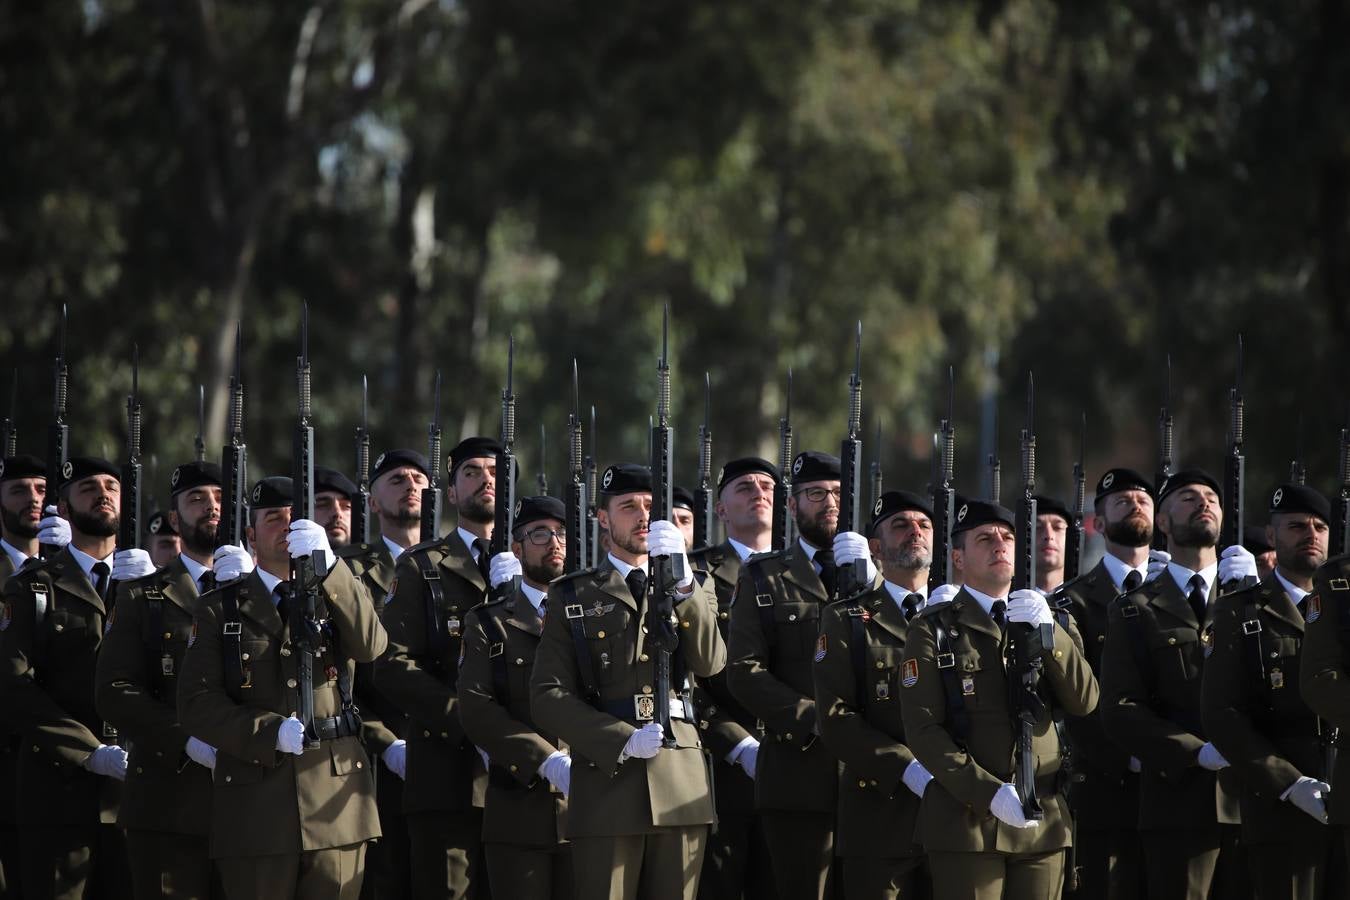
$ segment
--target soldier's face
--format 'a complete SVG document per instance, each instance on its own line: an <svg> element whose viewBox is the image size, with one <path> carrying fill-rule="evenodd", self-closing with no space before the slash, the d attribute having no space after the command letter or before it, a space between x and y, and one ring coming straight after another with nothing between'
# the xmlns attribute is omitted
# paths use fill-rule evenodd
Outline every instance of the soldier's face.
<svg viewBox="0 0 1350 900"><path fill-rule="evenodd" d="M789 507L801 536L814 546L822 548L831 545L838 527L840 482L836 480L811 482L793 486L793 495L789 499ZM820 494L819 499L813 499L812 494Z"/></svg>
<svg viewBox="0 0 1350 900"><path fill-rule="evenodd" d="M108 475L99 474L82 479L71 485L59 505L61 514L69 520L73 531L93 537L112 537L116 535L119 522L120 504L120 483L118 479Z"/></svg>
<svg viewBox="0 0 1350 900"><path fill-rule="evenodd" d="M174 502L175 508L169 512L170 523L182 538L182 543L197 553L210 553L219 546L219 527L222 502L222 492L219 486L204 486L179 493Z"/></svg>
<svg viewBox="0 0 1350 900"><path fill-rule="evenodd" d="M1183 487L1167 497L1158 519L1159 528L1168 536L1169 542L1180 547L1199 548L1215 546L1222 524L1222 512L1218 495L1209 486L1197 484Z"/></svg>
<svg viewBox="0 0 1350 900"><path fill-rule="evenodd" d="M903 510L885 519L877 526L876 535L871 541L872 550L885 567L908 570L929 568L932 560L933 525L928 516L921 512L913 510Z"/></svg>
<svg viewBox="0 0 1350 900"><path fill-rule="evenodd" d="M1014 569L1015 537L1011 528L999 523L990 523L974 528L966 533L964 547L952 549L954 559L959 556L965 582L981 592L1000 597L1010 586Z"/></svg>
<svg viewBox="0 0 1350 900"><path fill-rule="evenodd" d="M1151 495L1142 490L1132 489L1111 494L1102 500L1101 514L1095 516L1094 528L1105 536L1106 540L1123 547L1144 547L1152 541L1154 514L1154 505Z"/></svg>
<svg viewBox="0 0 1350 900"><path fill-rule="evenodd" d="M175 535L154 535L149 538L146 548L154 565L159 569L167 564L180 554L181 546L179 537Z"/></svg>
<svg viewBox="0 0 1350 900"><path fill-rule="evenodd" d="M30 540L36 537L39 531L38 523L42 517L42 508L46 493L46 478L19 478L0 483L0 512L4 533L20 539Z"/></svg>
<svg viewBox="0 0 1350 900"><path fill-rule="evenodd" d="M1310 514L1296 513L1274 514L1267 529L1267 536L1275 548L1276 561L1280 568L1293 574L1310 576L1326 561L1330 531L1328 524L1318 517Z"/></svg>
<svg viewBox="0 0 1350 900"><path fill-rule="evenodd" d="M683 535L687 549L694 547L694 515L692 511L683 507L673 507L672 512L672 519Z"/></svg>
<svg viewBox="0 0 1350 900"><path fill-rule="evenodd" d="M1053 571L1064 566L1064 549L1068 523L1061 516L1053 514L1037 515L1037 567Z"/></svg>
<svg viewBox="0 0 1350 900"><path fill-rule="evenodd" d="M611 544L634 556L647 555L647 538L650 521L651 497L650 492L635 492L614 497L603 507L596 511L601 527L608 532Z"/></svg>
<svg viewBox="0 0 1350 900"><path fill-rule="evenodd" d="M742 534L760 532L771 527L773 497L775 484L772 478L762 473L749 473L732 480L722 488L714 511L724 524L727 531Z"/></svg>
<svg viewBox="0 0 1350 900"><path fill-rule="evenodd" d="M260 565L275 575L284 576L289 570L289 555L287 547L288 530L291 520L291 506L263 509L256 514L253 526L248 529L249 544L253 549Z"/></svg>
<svg viewBox="0 0 1350 900"><path fill-rule="evenodd" d="M520 560L525 578L535 585L545 585L562 574L565 562L566 544L563 522L555 519L546 519L531 523L525 531L524 541L514 543L512 550Z"/></svg>
<svg viewBox="0 0 1350 900"><path fill-rule="evenodd" d="M428 477L415 467L401 467L382 474L371 486L371 509L380 519L407 526L419 523L421 514L421 493L428 485Z"/></svg>
<svg viewBox="0 0 1350 900"><path fill-rule="evenodd" d="M496 460L492 456L468 459L459 466L447 490L447 496L450 503L455 506L459 514L470 521L485 524L493 521L495 516Z"/></svg>
<svg viewBox="0 0 1350 900"><path fill-rule="evenodd" d="M330 543L334 546L346 546L351 541L351 519L352 505L351 500L344 495L334 491L323 491L315 494L313 519L326 530Z"/></svg>

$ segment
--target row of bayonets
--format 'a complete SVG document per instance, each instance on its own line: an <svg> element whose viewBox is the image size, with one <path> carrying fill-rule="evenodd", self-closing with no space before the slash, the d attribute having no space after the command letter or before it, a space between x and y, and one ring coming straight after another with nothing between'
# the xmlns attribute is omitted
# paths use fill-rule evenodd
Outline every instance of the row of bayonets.
<svg viewBox="0 0 1350 900"><path fill-rule="evenodd" d="M586 453L576 360L572 363L572 404L568 417L567 572L593 566L600 562L600 529L595 513L598 494L594 404L589 408L590 450ZM955 478L954 373L949 366L946 412L935 431L929 492L935 514L932 586L951 582L950 537L956 502ZM235 369L229 380L226 440L222 453L223 495L222 534L233 543L241 542L247 519L247 450L243 439L244 389L240 369L242 332L236 327ZM849 378L846 428L840 451L842 473L839 528L861 532L867 517L861 503L861 322L855 332L855 366ZM1243 346L1239 335L1235 381L1231 391L1223 481L1225 511L1223 545L1241 543L1245 470L1243 450L1245 427L1241 377ZM511 533L518 471L515 454L516 418L513 384L514 340L510 340L506 384L502 392L499 472L513 475L499 478L494 552L505 550ZM119 546L139 546L142 425L138 386L139 353L133 348L132 392L127 399L127 437L123 473L123 513ZM695 546L711 544L715 529L710 376L705 372L703 422L698 431L699 444L694 516ZM795 442L791 419L792 369L787 370L785 411L779 422L777 478L772 519L772 547L782 550L795 538L788 509ZM68 378L65 343L66 313L63 306L53 373L53 416L48 435L48 477L56 484L69 453ZM670 387L668 358L669 310L663 316L662 352L658 362L658 398L651 443L654 478L671 470ZM440 407L441 374L437 371L428 440L431 481L422 498L422 538L441 534L442 496L438 463L443 455ZM367 383L363 375L361 422L355 433L355 463L359 496L353 506L352 532L354 541L370 541L369 483L370 436L367 424ZM297 371L300 428L309 430L308 453L296 438L296 473L310 488L297 502L312 509L312 450L306 311L303 320ZM1083 462L1086 415L1081 418L1078 459L1073 468L1072 521L1066 546L1066 579L1078 573L1083 558L1086 479ZM1331 555L1350 551L1350 429L1341 428L1338 456L1339 490L1332 527ZM1017 506L1025 508L1035 490L1034 379L1028 374L1025 425L1020 434L1021 474ZM1158 424L1157 489L1173 472L1174 448L1169 357ZM10 412L0 423L0 447L6 456L15 455L17 440L14 412L17 402L17 372L11 385ZM1031 539L1020 552L1016 583L1034 584L1034 543ZM990 500L1001 497L1001 465L996 448L987 459ZM204 460L204 391L199 387L196 457ZM883 477L879 461L872 461L869 474L871 503L881 495ZM1306 479L1301 445L1291 467L1290 480L1301 485ZM654 505L670 514L669 485ZM546 494L547 482L541 468L536 489ZM1032 507L1020 510L1034 524ZM541 460L545 429L540 426Z"/></svg>

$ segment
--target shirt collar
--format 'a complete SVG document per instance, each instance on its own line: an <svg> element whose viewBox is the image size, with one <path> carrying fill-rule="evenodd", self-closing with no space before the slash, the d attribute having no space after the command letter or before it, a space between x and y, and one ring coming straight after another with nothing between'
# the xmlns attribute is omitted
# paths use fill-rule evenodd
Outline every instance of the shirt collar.
<svg viewBox="0 0 1350 900"><path fill-rule="evenodd" d="M969 593L979 604L986 614L992 615L992 607L995 602L1003 602L1006 608L1007 601L1007 597L994 597L983 593L974 589L968 585L964 585L963 589Z"/></svg>
<svg viewBox="0 0 1350 900"><path fill-rule="evenodd" d="M1189 595L1191 578L1196 574L1200 575L1204 583L1204 592L1207 599L1217 576L1217 562L1199 571L1198 573L1174 562L1169 562L1167 568L1173 579L1184 595Z"/></svg>
<svg viewBox="0 0 1350 900"><path fill-rule="evenodd" d="M1132 567L1110 553L1106 553L1102 559L1103 564L1112 580L1118 593L1123 590L1125 580L1129 572L1134 571L1140 575L1141 584L1147 576L1147 563L1136 567Z"/></svg>
<svg viewBox="0 0 1350 900"><path fill-rule="evenodd" d="M808 560L814 564L815 560L814 558L819 549L811 545L799 536L798 540L801 548L805 554Z"/></svg>
<svg viewBox="0 0 1350 900"><path fill-rule="evenodd" d="M396 562L404 551L406 549L401 546L387 537L382 535L381 538L391 554L392 558ZM470 543L470 549L472 553L472 546Z"/></svg>
<svg viewBox="0 0 1350 900"><path fill-rule="evenodd" d="M475 563L479 562L478 557L478 552L475 548L475 541L479 540L478 536L468 531L461 526L457 526L457 533L468 549L471 557Z"/></svg>
<svg viewBox="0 0 1350 900"><path fill-rule="evenodd" d="M200 588L200 580L203 573L210 572L211 570L186 554L180 552L179 557L186 568L194 583Z"/></svg>
<svg viewBox="0 0 1350 900"><path fill-rule="evenodd" d="M537 589L522 580L520 587L523 594L533 607L536 613L540 613L541 606L546 598L548 592Z"/></svg>
<svg viewBox="0 0 1350 900"><path fill-rule="evenodd" d="M67 546L75 560L91 584L95 581L91 576L92 567L100 561L107 565L110 572L113 561L113 554L109 554L106 558L100 560L78 549L74 544L70 542Z"/></svg>
<svg viewBox="0 0 1350 900"><path fill-rule="evenodd" d="M904 588L887 580L883 580L883 585L889 595L897 605L901 604L906 598L912 594L918 595L919 599L916 610L922 610L926 602L926 596L923 590L911 592Z"/></svg>
<svg viewBox="0 0 1350 900"><path fill-rule="evenodd" d="M0 538L0 547L11 559L16 570L20 568L27 562L30 557L22 551Z"/></svg>
<svg viewBox="0 0 1350 900"><path fill-rule="evenodd" d="M1284 578L1277 566L1274 571L1275 576L1289 598L1297 607L1310 592L1301 588Z"/></svg>
<svg viewBox="0 0 1350 900"><path fill-rule="evenodd" d="M613 553L609 553L608 558L609 562L625 581L634 568L641 568L645 575L647 571L646 565L639 567L635 567L616 557Z"/></svg>
<svg viewBox="0 0 1350 900"><path fill-rule="evenodd" d="M255 570L273 600L274 604L277 602L275 592L277 585L283 583L283 579L277 577L260 566L256 566Z"/></svg>
<svg viewBox="0 0 1350 900"><path fill-rule="evenodd" d="M728 537L728 541L742 562L744 562L750 556L763 551L757 551L733 538Z"/></svg>

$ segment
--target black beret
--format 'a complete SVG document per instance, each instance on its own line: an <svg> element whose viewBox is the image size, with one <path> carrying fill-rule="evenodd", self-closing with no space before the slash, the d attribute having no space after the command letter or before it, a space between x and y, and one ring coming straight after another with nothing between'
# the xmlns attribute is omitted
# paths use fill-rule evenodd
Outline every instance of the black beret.
<svg viewBox="0 0 1350 900"><path fill-rule="evenodd" d="M1271 552L1274 548L1267 539L1265 526L1245 525L1243 531L1242 546L1254 555Z"/></svg>
<svg viewBox="0 0 1350 900"><path fill-rule="evenodd" d="M1073 521L1073 515L1066 505L1057 499L1046 495L1035 495L1034 498L1037 504L1037 515L1058 515L1071 525Z"/></svg>
<svg viewBox="0 0 1350 900"><path fill-rule="evenodd" d="M760 457L744 457L729 461L723 467L719 476L717 489L719 493L726 487L728 483L743 475L751 473L763 473L776 481L781 476L775 465Z"/></svg>
<svg viewBox="0 0 1350 900"><path fill-rule="evenodd" d="M1167 497L1186 486L1200 484L1210 487L1220 498L1220 504L1222 504L1222 489L1217 480L1201 469L1192 468L1178 471L1169 476L1159 488L1157 501L1160 506Z"/></svg>
<svg viewBox="0 0 1350 900"><path fill-rule="evenodd" d="M794 484L832 480L837 481L841 479L841 463L838 457L818 451L803 451L795 457L792 467L792 479Z"/></svg>
<svg viewBox="0 0 1350 900"><path fill-rule="evenodd" d="M1153 495L1154 487L1143 475L1135 470L1127 468L1112 468L1102 475L1096 486L1095 500L1099 500L1111 494L1128 490L1141 490Z"/></svg>
<svg viewBox="0 0 1350 900"><path fill-rule="evenodd" d="M609 495L618 495L636 492L652 492L652 481L650 469L645 466L629 463L620 463L609 466L603 473L600 484L600 492Z"/></svg>
<svg viewBox="0 0 1350 900"><path fill-rule="evenodd" d="M177 536L178 532L173 527L168 515L164 512L155 512L148 520L147 530L151 535L160 536Z"/></svg>
<svg viewBox="0 0 1350 900"><path fill-rule="evenodd" d="M358 487L340 471L328 467L314 466L314 489L316 493L324 491L339 493L350 500L354 499L358 493Z"/></svg>
<svg viewBox="0 0 1350 900"><path fill-rule="evenodd" d="M1285 484L1278 487L1272 492L1269 512L1274 513L1304 513L1316 516L1329 524L1331 520L1331 507L1327 498L1319 492L1305 485Z"/></svg>
<svg viewBox="0 0 1350 900"><path fill-rule="evenodd" d="M220 464L214 462L200 461L194 461L177 466L172 473L170 478L171 490L171 497L184 491L203 486L221 486L222 481Z"/></svg>
<svg viewBox="0 0 1350 900"><path fill-rule="evenodd" d="M273 476L262 479L255 484L250 495L250 509L263 509L283 507L288 507L294 505L293 481L290 477L282 476Z"/></svg>
<svg viewBox="0 0 1350 900"><path fill-rule="evenodd" d="M464 439L451 450L448 471L452 480L458 467L470 459L489 457L495 458L502 448L498 440L488 437L477 436Z"/></svg>
<svg viewBox="0 0 1350 900"><path fill-rule="evenodd" d="M30 454L20 454L0 460L0 481L30 478L46 478L48 473L45 462L38 457Z"/></svg>
<svg viewBox="0 0 1350 900"><path fill-rule="evenodd" d="M880 496L872 507L872 517L867 529L869 535L874 535L877 527L884 521L896 513L907 510L921 512L931 520L935 517L927 499L908 491L887 491Z"/></svg>
<svg viewBox="0 0 1350 900"><path fill-rule="evenodd" d="M1015 518L1012 512L1003 506L988 501L972 500L963 500L958 503L955 516L951 528L953 534L967 531L985 524L1002 524L1015 529Z"/></svg>
<svg viewBox="0 0 1350 900"><path fill-rule="evenodd" d="M408 449L395 449L381 454L375 461L370 478L372 482L389 472L399 468L408 467L415 468L430 479L431 471L427 458L422 454L416 451Z"/></svg>
<svg viewBox="0 0 1350 900"><path fill-rule="evenodd" d="M77 481L97 475L107 475L117 478L120 483L121 472L114 464L104 459L95 457L69 457L65 463L62 470L61 486L64 487Z"/></svg>
<svg viewBox="0 0 1350 900"><path fill-rule="evenodd" d="M691 511L695 510L695 502L693 494L687 488L675 485L672 489L672 506L685 508Z"/></svg>
<svg viewBox="0 0 1350 900"><path fill-rule="evenodd" d="M517 499L514 515L514 527L520 528L541 520L552 519L562 522L566 522L566 511L562 500L549 496L532 496Z"/></svg>

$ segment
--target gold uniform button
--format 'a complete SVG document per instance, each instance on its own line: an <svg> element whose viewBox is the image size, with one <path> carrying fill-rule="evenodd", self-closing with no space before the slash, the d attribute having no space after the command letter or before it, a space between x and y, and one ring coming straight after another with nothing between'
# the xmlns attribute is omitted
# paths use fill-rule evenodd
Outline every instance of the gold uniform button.
<svg viewBox="0 0 1350 900"><path fill-rule="evenodd" d="M792 741L793 737L791 733L787 733L783 735L783 739L788 741Z"/></svg>
<svg viewBox="0 0 1350 900"><path fill-rule="evenodd" d="M509 767L510 771L515 772L519 771L517 765L513 764L512 763Z"/></svg>
<svg viewBox="0 0 1350 900"><path fill-rule="evenodd" d="M54 625L54 631L60 632L64 630L64 624L58 623Z"/></svg>
<svg viewBox="0 0 1350 900"><path fill-rule="evenodd" d="M448 739L448 732L444 731L441 732L441 737L444 739Z"/></svg>
<svg viewBox="0 0 1350 900"><path fill-rule="evenodd" d="M864 788L868 785L865 779L859 779L858 784L859 788Z"/></svg>
<svg viewBox="0 0 1350 900"><path fill-rule="evenodd" d="M359 769L363 768L363 762L358 760L355 764L355 768Z"/></svg>
<svg viewBox="0 0 1350 900"><path fill-rule="evenodd" d="M143 768L139 766L136 769L137 774L143 774Z"/></svg>
<svg viewBox="0 0 1350 900"><path fill-rule="evenodd" d="M797 615L794 613L790 613L788 616L788 621L793 622L797 620Z"/></svg>
<svg viewBox="0 0 1350 900"><path fill-rule="evenodd" d="M728 612L722 610L719 614L719 618L723 620L728 620L729 616Z"/></svg>
<svg viewBox="0 0 1350 900"><path fill-rule="evenodd" d="M282 647L280 650L280 655L283 657L289 657L291 654L291 650L287 647Z"/></svg>
<svg viewBox="0 0 1350 900"><path fill-rule="evenodd" d="M1169 637L1168 640L1169 645L1173 645L1177 644L1177 639L1174 637Z"/></svg>
<svg viewBox="0 0 1350 900"><path fill-rule="evenodd" d="M288 687L293 689L297 687L297 683L296 679L292 678L288 679L286 683Z"/></svg>
<svg viewBox="0 0 1350 900"><path fill-rule="evenodd" d="M241 660L248 661L250 658L250 654L246 652L241 654Z"/></svg>
<svg viewBox="0 0 1350 900"><path fill-rule="evenodd" d="M597 632L597 637L602 639L606 637L606 632L602 630L601 630Z"/></svg>
<svg viewBox="0 0 1350 900"><path fill-rule="evenodd" d="M884 669L885 665L883 661L879 660L875 662L875 667L879 670Z"/></svg>
<svg viewBox="0 0 1350 900"><path fill-rule="evenodd" d="M653 689L650 685L643 685L641 689L643 694L651 694Z"/></svg>
<svg viewBox="0 0 1350 900"><path fill-rule="evenodd" d="M1063 659L1063 652L1060 650L1055 650L1053 654L1055 659Z"/></svg>
<svg viewBox="0 0 1350 900"><path fill-rule="evenodd" d="M639 655L639 661L644 663L649 661L649 657L646 653Z"/></svg>
<svg viewBox="0 0 1350 900"><path fill-rule="evenodd" d="M1105 634L1101 634L1097 636L1097 641L1102 644L1105 640Z"/></svg>
<svg viewBox="0 0 1350 900"><path fill-rule="evenodd" d="M517 657L515 661L516 666L517 665L524 665L525 662L523 658L521 658Z"/></svg>
<svg viewBox="0 0 1350 900"><path fill-rule="evenodd" d="M687 629L691 627L691 623L684 619L681 623L682 627Z"/></svg>
<svg viewBox="0 0 1350 900"><path fill-rule="evenodd" d="M232 776L228 775L226 775L224 780L228 783L232 781Z"/></svg>
<svg viewBox="0 0 1350 900"><path fill-rule="evenodd" d="M164 635L164 640L171 640L172 638L172 633L170 632L165 632Z"/></svg>
<svg viewBox="0 0 1350 900"><path fill-rule="evenodd" d="M430 731L426 730L423 731L423 736L426 737L430 737Z"/></svg>

